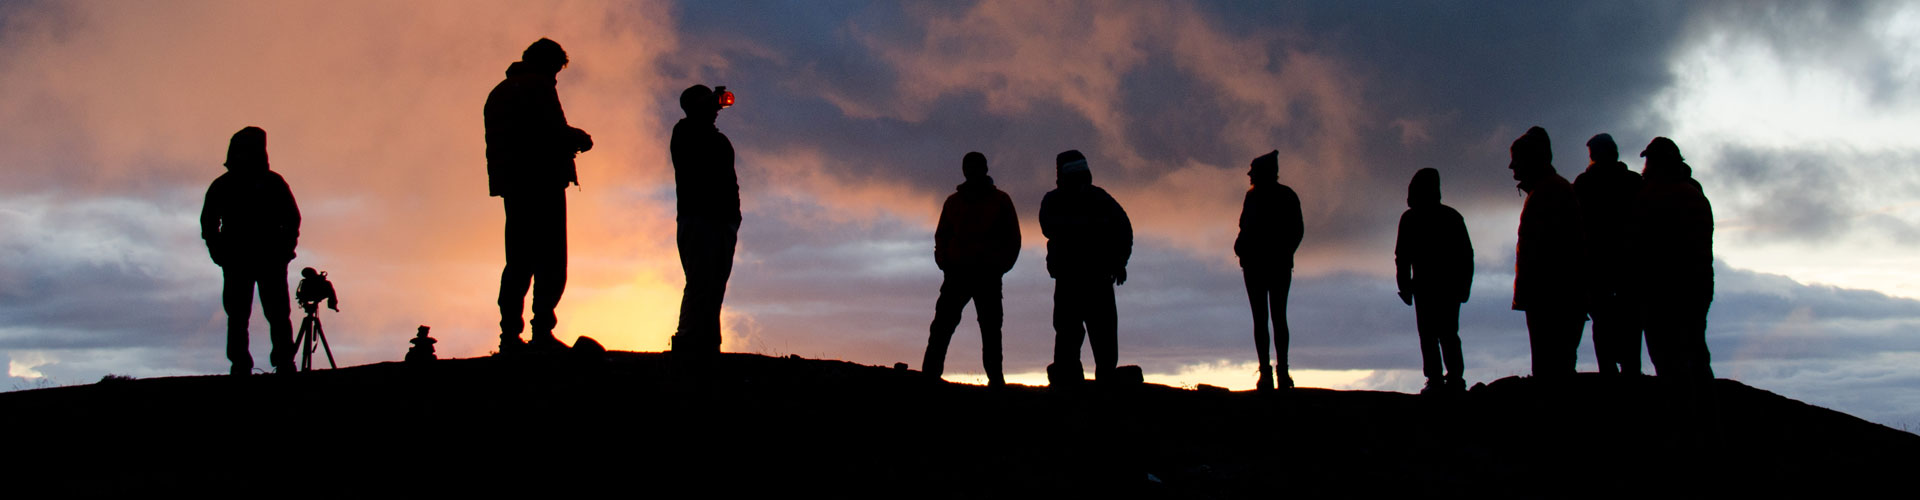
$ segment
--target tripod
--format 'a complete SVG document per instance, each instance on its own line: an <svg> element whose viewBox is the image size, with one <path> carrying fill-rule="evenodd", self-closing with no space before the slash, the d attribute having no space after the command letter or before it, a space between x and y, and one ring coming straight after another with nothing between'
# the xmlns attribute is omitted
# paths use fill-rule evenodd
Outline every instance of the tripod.
<svg viewBox="0 0 1920 500"><path fill-rule="evenodd" d="M300 355L300 371L311 371L312 360L316 344L325 350L329 366L334 369L338 369L325 336L323 326L316 314L320 303L316 302L303 302L301 306L305 309L306 315L296 337L296 347Z"/></svg>

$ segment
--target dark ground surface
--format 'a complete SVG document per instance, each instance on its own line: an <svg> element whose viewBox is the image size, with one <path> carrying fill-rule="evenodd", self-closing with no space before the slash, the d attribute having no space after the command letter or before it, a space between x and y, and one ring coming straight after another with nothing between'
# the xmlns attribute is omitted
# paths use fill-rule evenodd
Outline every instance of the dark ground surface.
<svg viewBox="0 0 1920 500"><path fill-rule="evenodd" d="M85 493L168 491L258 495L393 492L607 492L624 497L792 496L927 498L1021 497L1118 498L1380 497L1389 496L1571 497L1828 493L1906 496L1920 467L1920 437L1726 380L1696 384L1584 374L1558 380L1507 378L1446 398L1379 392L1299 389L1269 393L1182 390L1158 385L1005 388L923 382L917 373L841 362L727 353L701 374L658 353L612 352L601 358L554 355L441 360L422 366L387 363L290 375L212 376L128 380L0 394L0 413L8 430L1 473L9 490Z"/></svg>

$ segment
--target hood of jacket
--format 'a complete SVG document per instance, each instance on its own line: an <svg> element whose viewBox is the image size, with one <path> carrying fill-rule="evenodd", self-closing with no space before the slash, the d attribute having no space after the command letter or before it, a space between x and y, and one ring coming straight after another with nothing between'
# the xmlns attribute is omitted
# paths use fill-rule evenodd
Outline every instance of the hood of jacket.
<svg viewBox="0 0 1920 500"><path fill-rule="evenodd" d="M226 158L225 165L229 172L242 173L265 171L269 169L268 155L266 149L266 135L264 131L256 127L246 127L232 136Z"/></svg>
<svg viewBox="0 0 1920 500"><path fill-rule="evenodd" d="M1414 207L1436 205L1440 203L1441 197L1439 172L1432 168L1424 168L1416 172L1409 185L1407 199L1408 207Z"/></svg>
<svg viewBox="0 0 1920 500"><path fill-rule="evenodd" d="M1670 162L1649 162L1643 172L1644 177L1653 180L1692 179L1692 168L1683 161L1672 161Z"/></svg>

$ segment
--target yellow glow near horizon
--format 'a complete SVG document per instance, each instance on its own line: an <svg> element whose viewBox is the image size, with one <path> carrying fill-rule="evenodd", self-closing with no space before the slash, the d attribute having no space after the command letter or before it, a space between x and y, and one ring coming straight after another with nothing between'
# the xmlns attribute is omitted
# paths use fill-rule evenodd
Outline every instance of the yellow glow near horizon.
<svg viewBox="0 0 1920 500"><path fill-rule="evenodd" d="M610 350L643 351L663 351L668 349L670 338L676 329L682 285L652 271L641 271L625 284L592 291L569 290L565 303L571 310L568 317L562 319L566 336L590 336Z"/></svg>

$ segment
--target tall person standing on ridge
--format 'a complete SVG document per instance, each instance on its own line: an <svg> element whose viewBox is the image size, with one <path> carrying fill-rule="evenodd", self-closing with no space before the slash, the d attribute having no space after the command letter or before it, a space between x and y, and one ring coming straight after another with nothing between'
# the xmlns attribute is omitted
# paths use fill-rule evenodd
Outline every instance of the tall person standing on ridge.
<svg viewBox="0 0 1920 500"><path fill-rule="evenodd" d="M1516 247L1516 267L1512 309L1525 312L1530 339L1534 377L1575 373L1578 344L1586 322L1586 301L1582 263L1586 260L1578 200L1571 184L1554 170L1549 137L1544 129L1536 126L1531 128L1510 146L1511 161L1509 166L1520 189L1527 193L1521 214Z"/></svg>
<svg viewBox="0 0 1920 500"><path fill-rule="evenodd" d="M675 174L677 201L677 226L676 241L686 281L678 319L678 330L672 340L672 353L691 359L704 359L718 354L721 342L720 314L736 248L739 228L742 220L738 180L734 167L734 150L729 139L715 125L718 111L731 104L732 94L721 87L717 90L696 84L682 92L679 103L687 116L674 125L670 142L670 152Z"/></svg>
<svg viewBox="0 0 1920 500"><path fill-rule="evenodd" d="M1056 334L1053 364L1047 368L1051 385L1075 384L1084 380L1084 370L1080 361L1080 350L1083 342L1091 343L1096 365L1096 380L1110 380L1117 372L1117 312L1113 286L1125 283L1133 236L1130 220L1122 207L1104 190L1091 184L1091 174L1086 158L1076 150L1068 150L1056 156L1057 188L1044 195L1039 214L1040 227L1048 240L1047 269L1056 282L1053 324Z"/></svg>
<svg viewBox="0 0 1920 500"><path fill-rule="evenodd" d="M1407 201L1409 207L1400 219L1395 250L1396 278L1400 299L1415 308L1426 385L1422 394L1465 391L1463 358L1458 330L1460 305L1469 299L1473 270L1473 250L1463 218L1455 209L1441 203L1440 176L1436 168L1419 169L1410 183Z"/></svg>
<svg viewBox="0 0 1920 500"><path fill-rule="evenodd" d="M1705 339L1708 312L1714 295L1713 242L1714 223L1711 205L1673 140L1658 136L1642 151L1644 184L1635 211L1639 232L1639 285L1645 298L1645 330L1648 352L1660 378L1714 379L1708 346Z"/></svg>
<svg viewBox="0 0 1920 500"><path fill-rule="evenodd" d="M1247 192L1239 222L1240 231L1235 241L1234 249L1241 265L1254 321L1254 336L1260 364L1257 387L1262 390L1271 390L1277 385L1281 388L1290 388L1294 385L1289 373L1288 350L1290 335L1286 311L1295 254L1303 238L1304 227L1300 199L1291 188L1277 182L1279 151L1275 150L1252 160L1248 175L1252 184ZM1275 356L1271 366L1268 352L1270 339ZM1271 334L1268 325L1270 317L1272 324Z"/></svg>
<svg viewBox="0 0 1920 500"><path fill-rule="evenodd" d="M590 135L568 124L557 96L556 74L570 62L558 43L543 37L524 50L521 61L510 64L505 79L490 92L484 110L490 195L502 197L506 215L505 234L506 260L497 302L501 316L500 353L528 350L562 350L568 347L552 334L557 322L555 311L567 281L567 223L565 188L578 184L574 157L592 148ZM529 341L522 341L524 300L532 287L533 335Z"/></svg>
<svg viewBox="0 0 1920 500"><path fill-rule="evenodd" d="M215 179L207 191L200 219L203 237L213 261L221 267L224 280L222 302L228 317L227 354L233 375L247 375L254 366L249 350L248 325L256 286L264 316L268 320L271 348L269 359L276 373L293 373L295 352L290 315L291 311L286 268L295 255L301 219L295 199L283 177L269 169L265 131L256 127L247 127L232 135L225 165L229 171Z"/></svg>
<svg viewBox="0 0 1920 500"><path fill-rule="evenodd" d="M963 158L962 170L965 180L944 203L935 235L935 260L944 275L922 367L922 372L936 380L942 375L948 346L967 303L973 301L982 337L983 366L990 388L1003 386L1001 330L1003 317L1002 298L1002 277L1016 263L1021 247L1020 228L1015 208L1008 195L994 186L985 155L970 151Z"/></svg>
<svg viewBox="0 0 1920 500"><path fill-rule="evenodd" d="M1619 161L1618 146L1608 133L1594 135L1587 143L1591 163L1575 180L1573 185L1579 198L1584 227L1588 236L1591 279L1587 284L1590 290L1593 348L1602 374L1641 375L1641 327L1640 308L1635 295L1628 289L1635 246L1629 231L1631 215L1642 187L1642 177Z"/></svg>

